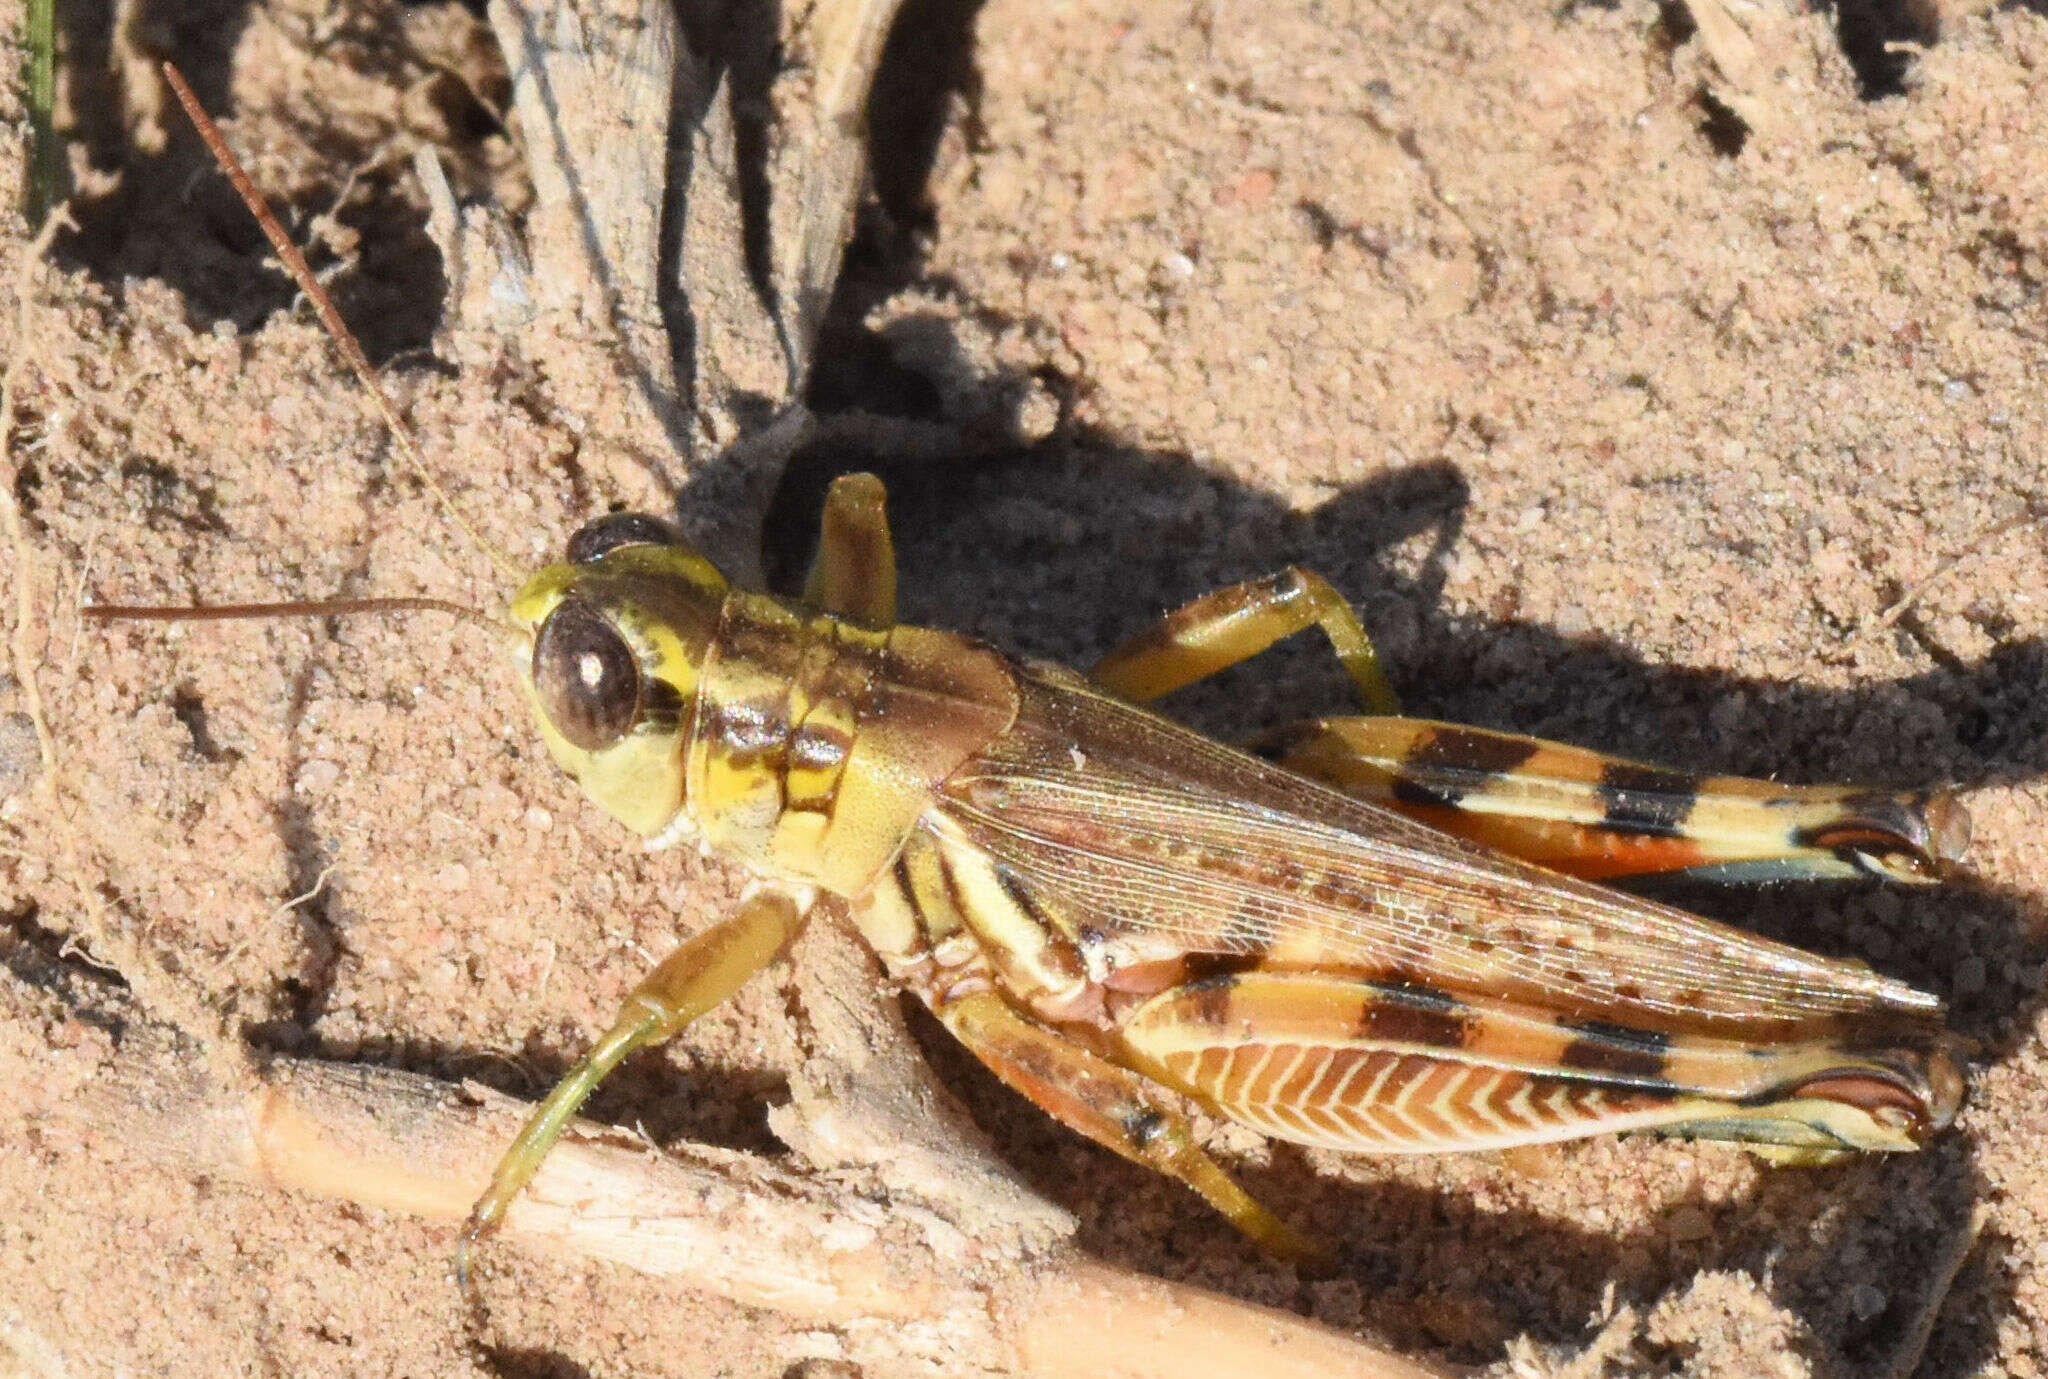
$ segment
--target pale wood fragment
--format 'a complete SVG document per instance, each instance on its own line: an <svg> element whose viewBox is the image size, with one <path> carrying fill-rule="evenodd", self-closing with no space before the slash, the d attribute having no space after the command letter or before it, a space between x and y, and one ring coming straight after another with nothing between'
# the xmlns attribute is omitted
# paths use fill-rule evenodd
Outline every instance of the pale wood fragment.
<svg viewBox="0 0 2048 1379"><path fill-rule="evenodd" d="M867 177L866 103L899 0L828 0L770 11L740 5L714 17L686 7L609 4L602 0L493 0L489 13L513 78L515 115L537 192L527 237L540 311L578 323L594 349L614 351L630 379L626 417L606 416L620 443L650 457L666 448L691 492L684 527L738 577L751 575L759 525L788 456L810 433L801 395ZM774 53L769 73L747 44ZM757 30L772 19L778 26L771 46ZM611 398L589 404L610 412Z"/></svg>
<svg viewBox="0 0 2048 1379"><path fill-rule="evenodd" d="M1740 19L1728 0L1688 0L1688 9L1698 27L1699 38L1722 80L1715 84L1715 92L1751 129L1769 141L1779 138L1787 129L1783 90L1773 71L1782 63L1791 41L1791 22L1781 13L1774 16L1766 7L1742 4L1744 15Z"/></svg>
<svg viewBox="0 0 2048 1379"><path fill-rule="evenodd" d="M1208 1379L1442 1379L1450 1371L1416 1363L1285 1313L1116 1268L1054 1240L1020 1253L1013 1238L991 1239L908 1197L885 1202L843 1178L792 1174L755 1155L689 1145L657 1153L621 1132L579 1122L508 1216L501 1239L558 1256L606 1261L841 1334L851 1358L899 1370L906 1362L1055 1379L1179 1379L1198 1371ZM0 979L13 1006L55 1005L96 1027L120 1031L94 1075L38 1118L110 1139L125 1151L181 1169L448 1222L450 1240L526 1108L503 1095L388 1069L278 1057L259 1072L224 1065L199 1044L145 1019L127 997L17 947Z"/></svg>

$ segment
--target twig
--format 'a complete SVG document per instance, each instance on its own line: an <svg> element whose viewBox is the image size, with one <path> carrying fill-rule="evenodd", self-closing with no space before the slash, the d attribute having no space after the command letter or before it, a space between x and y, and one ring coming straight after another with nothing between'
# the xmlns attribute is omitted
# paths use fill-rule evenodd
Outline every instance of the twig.
<svg viewBox="0 0 2048 1379"><path fill-rule="evenodd" d="M2014 532L2038 525L2048 518L2036 505L2030 504L2023 512L1982 529L1972 536L1960 550L1942 560L1929 574L1917 581L1887 608L1860 623L1845 635L1844 641L1854 641L1871 632L1890 627L1915 606L1936 586L1964 564L1982 554L1990 544Z"/></svg>
<svg viewBox="0 0 2048 1379"><path fill-rule="evenodd" d="M1445 1379L1449 1370L1421 1365L1286 1313L1115 1268L1061 1245L1018 1261L911 1202L881 1206L858 1191L789 1173L754 1155L686 1145L651 1155L629 1134L581 1123L566 1137L506 1221L503 1239L551 1254L609 1262L846 1336L850 1352L914 1358L952 1372L984 1370L1065 1379L1102 1374L1104 1338L1115 1337L1116 1372L1131 1379L1254 1379ZM157 1163L454 1223L462 1219L525 1108L508 1098L387 1069L279 1058L248 1078L227 1077L198 1044L142 1019L126 996L77 975L7 971L18 992L51 987L95 1024L118 1019L125 1033L92 1082L48 1116L99 1132ZM41 961L16 949L10 968Z"/></svg>

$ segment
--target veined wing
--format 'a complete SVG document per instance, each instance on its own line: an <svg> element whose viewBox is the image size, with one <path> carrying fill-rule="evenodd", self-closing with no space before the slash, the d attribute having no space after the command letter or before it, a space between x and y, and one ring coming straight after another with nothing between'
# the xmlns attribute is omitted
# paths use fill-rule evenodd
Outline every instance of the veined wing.
<svg viewBox="0 0 2048 1379"><path fill-rule="evenodd" d="M933 828L993 858L1008 883L1080 945L1121 966L1154 963L1172 952L1237 956L1269 967L1353 970L1374 980L1556 1011L1557 1016L1683 1032L1804 1037L1851 1025L1874 1035L1881 1026L1932 1027L1941 1012L1937 999L1854 963L1821 958L1665 906L1567 878L1472 846L1299 777L1075 682L1028 679L1016 726L949 781Z"/></svg>

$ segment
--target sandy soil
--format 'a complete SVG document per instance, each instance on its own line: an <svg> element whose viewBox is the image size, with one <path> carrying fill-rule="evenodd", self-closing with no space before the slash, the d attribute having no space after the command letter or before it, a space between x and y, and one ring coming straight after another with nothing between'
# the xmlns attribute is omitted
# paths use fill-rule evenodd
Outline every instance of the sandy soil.
<svg viewBox="0 0 2048 1379"><path fill-rule="evenodd" d="M2048 17L2028 6L1919 13L1742 11L1754 60L1734 76L1683 7L989 0L969 20L934 1L910 13L955 48L931 154L889 146L819 396L973 432L976 458L882 466L895 487L907 616L1074 662L1204 588L1302 560L1358 601L1414 711L1752 775L1960 786L1979 824L1967 874L1931 893L1794 889L1700 898L1728 918L1877 965L1943 994L1981 1051L1960 1126L1921 1156L1783 1172L1728 1148L1603 1140L1518 1159L1351 1160L1215 1133L1257 1192L1347 1245L1342 1275L1316 1283L1260 1258L1175 1189L1056 1129L943 1048L934 1057L1011 1162L1080 1219L1087 1249L1458 1363L1593 1374L1856 1375L1885 1371L1925 1308L1934 1261L1980 1208L1986 1233L1939 1309L1919 1375L2038 1374L2048 1362L2048 1090L2040 1032L2048 749L2048 552L2032 526L1987 542L1892 629L1858 629L1977 533L2036 503L2048 345ZM536 1094L587 1043L650 960L722 909L733 879L705 863L643 855L541 761L489 645L426 620L165 629L82 626L79 594L176 602L368 592L499 598L489 566L389 459L315 329L258 261L253 231L183 138L149 155L155 113L117 107L113 79L80 95L90 198L1 353L26 363L10 457L38 580L30 624L0 612L20 659L0 687L0 940L114 962L157 1017L261 1050L398 1065ZM105 1050L108 1034L23 999L0 1026L0 1351L15 1374L834 1374L839 1338L592 1268L492 1252L477 1317L449 1284L446 1229L157 1167L108 1126L82 1134L46 1116ZM444 150L461 194L522 208L518 152L494 124L488 33L458 7L219 3L145 36L186 63L257 174L320 238L323 259L472 521L517 559L541 561L593 510L671 501L654 471L605 439L534 342L491 343L440 310L443 281L403 155L422 141ZM603 1093L597 1116L761 1152L788 1054L781 988L764 980ZM1343 703L1340 677L1307 647L1174 704L1230 733ZM46 703L66 787L58 809L37 794L25 675ZM805 473L770 526L771 566L796 541ZM25 233L7 214L0 304L18 297ZM0 155L7 206L21 174L13 142ZM1022 438L989 454L990 415Z"/></svg>

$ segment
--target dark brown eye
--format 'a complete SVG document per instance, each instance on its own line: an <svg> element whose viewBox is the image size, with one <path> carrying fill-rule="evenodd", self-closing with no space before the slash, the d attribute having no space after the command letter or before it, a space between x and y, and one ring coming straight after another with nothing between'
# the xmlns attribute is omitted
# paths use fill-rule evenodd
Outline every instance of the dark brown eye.
<svg viewBox="0 0 2048 1379"><path fill-rule="evenodd" d="M613 744L628 732L636 720L641 699L642 675L635 654L604 617L572 598L559 605L543 624L534 643L532 671L534 687L551 724L568 742L593 752Z"/></svg>
<svg viewBox="0 0 2048 1379"><path fill-rule="evenodd" d="M567 549L567 560L573 564L587 564L622 546L644 544L667 545L679 544L680 536L664 522L642 513L617 512L598 517L587 523L572 536Z"/></svg>

